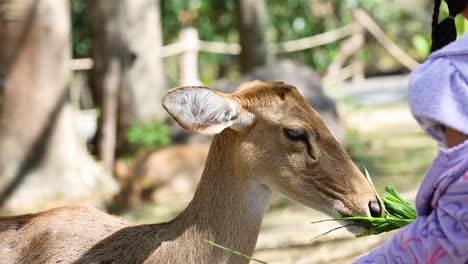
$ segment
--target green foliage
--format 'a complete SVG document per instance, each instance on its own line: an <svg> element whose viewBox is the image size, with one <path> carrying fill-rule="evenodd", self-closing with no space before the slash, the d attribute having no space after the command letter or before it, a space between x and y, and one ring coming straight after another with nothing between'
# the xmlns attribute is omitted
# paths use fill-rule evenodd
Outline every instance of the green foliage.
<svg viewBox="0 0 468 264"><path fill-rule="evenodd" d="M165 123L156 123L152 124L144 125L135 124L129 127L126 133L126 140L131 144L138 148L151 149L157 146L165 146L170 144L171 142L170 134L168 125Z"/></svg>
<svg viewBox="0 0 468 264"><path fill-rule="evenodd" d="M269 13L271 17L273 42L278 42L311 36L325 32L347 24L353 21L351 11L355 8L362 8L369 12L376 21L386 32L393 39L405 50L412 48L412 43L405 39L411 39L411 34L423 32L424 24L419 21L415 20L415 12L409 8L400 7L400 4L383 0L352 0L318 1L293 0L289 1L274 0L268 0ZM289 57L300 61L313 67L319 72L323 72L331 62L339 49L339 42L337 42L309 50L282 55L282 57ZM374 61L378 62L385 53L382 49L371 49L372 46L376 46L374 38L369 38L364 48L358 56L367 62ZM410 30L402 30L400 25L405 25L405 28Z"/></svg>
<svg viewBox="0 0 468 264"><path fill-rule="evenodd" d="M212 41L238 43L238 35L236 27L235 14L235 0L220 1L212 0L193 0L189 1L181 0L168 0L166 1L161 1L162 23L163 31L163 39L165 44L173 43L178 41L178 34L183 27L190 26L196 27L199 32L199 38L203 40ZM212 84L218 77L219 68L229 60L233 61L232 56L201 52L199 55L200 75L202 81L206 84ZM177 57L166 58L165 62L171 70L166 71L172 86L177 85L179 77L177 68L178 64Z"/></svg>
<svg viewBox="0 0 468 264"><path fill-rule="evenodd" d="M177 41L178 33L183 27L190 26L196 27L199 31L200 38L204 40L215 41L220 41L237 42L238 40L235 25L235 2L232 0L223 1L209 0L193 0L189 1L181 0L169 0L161 2L164 43L171 43Z"/></svg>
<svg viewBox="0 0 468 264"><path fill-rule="evenodd" d="M361 134L357 131L348 129L345 136L345 150L350 156L354 163L360 168L364 167L365 164L374 171L375 169L375 161L368 155L370 142L366 139L363 138Z"/></svg>
<svg viewBox="0 0 468 264"><path fill-rule="evenodd" d="M270 18L271 26L268 30L272 42L279 42L311 36L328 31L352 22L351 9L359 7L367 10L377 22L401 47L412 55L422 59L428 55L423 49L420 40L416 48L412 37L416 34L429 34L426 29L430 22L424 19L420 14L429 15L430 9L429 4L426 13L407 7L402 7L400 3L389 2L384 0L348 0L326 1L291 0L287 1L279 0L267 0L267 7ZM219 1L211 0L194 0L190 1L178 0L162 1L164 43L172 43L176 41L181 28L188 25L197 27L202 40L229 42L238 42L238 34L236 30L236 6L234 0ZM303 51L279 55L279 58L289 58L300 61L313 67L319 72L323 72L331 62L339 49L339 43L332 43L325 46ZM201 53L199 58L201 78L205 83L211 83L217 77L220 64L228 64L230 70L236 71L237 61L230 56ZM378 63L383 55L388 55L380 48L375 49L375 41L371 37L364 49L360 52L359 57L368 62L374 61ZM177 80L177 76L170 76L170 80ZM401 26L405 24L405 31ZM174 75L175 71L169 73Z"/></svg>
<svg viewBox="0 0 468 264"><path fill-rule="evenodd" d="M464 19L464 17L460 15L456 17L455 22L456 24L458 37L460 37L466 33L468 33L468 20Z"/></svg>
<svg viewBox="0 0 468 264"><path fill-rule="evenodd" d="M426 37L421 34L416 34L418 35L413 36L412 41L413 46L414 46L418 53L419 57L423 58L428 56L430 52L431 46L431 41L428 35Z"/></svg>
<svg viewBox="0 0 468 264"><path fill-rule="evenodd" d="M90 32L89 15L88 5L85 0L71 0L70 5L71 9L72 27L72 44L73 58L84 58L90 56L91 41Z"/></svg>
<svg viewBox="0 0 468 264"><path fill-rule="evenodd" d="M421 36L429 36L431 4L424 4L424 12L417 8L411 8L411 4L381 0L341 0L331 1L319 0L315 1L303 0L266 0L271 26L268 30L272 42L279 42L307 37L328 31L352 22L351 9L359 7L367 10L376 21L396 43L413 56L423 60L427 55L428 37L423 37L427 42L423 42ZM178 34L183 27L194 26L199 30L200 39L211 41L230 42L238 42L238 33L236 27L236 2L232 0L221 1L211 0L162 0L161 5L161 12L164 44L175 43L178 39ZM74 57L88 57L91 44L87 1L83 0L71 0L72 22L73 53ZM220 67L226 67L228 75L237 76L238 59L236 56L200 53L199 59L201 79L206 83L211 83L218 78ZM303 51L280 55L279 57L295 59L313 67L319 72L323 72L331 62L338 51L339 43L332 43L325 46ZM375 64L382 60L382 56L388 56L384 50L376 47L374 38L370 38L359 56L367 62ZM177 68L177 56L165 59L168 70L166 72L172 85L176 85L178 79ZM457 18L457 24L461 30L468 27L466 23L461 18Z"/></svg>

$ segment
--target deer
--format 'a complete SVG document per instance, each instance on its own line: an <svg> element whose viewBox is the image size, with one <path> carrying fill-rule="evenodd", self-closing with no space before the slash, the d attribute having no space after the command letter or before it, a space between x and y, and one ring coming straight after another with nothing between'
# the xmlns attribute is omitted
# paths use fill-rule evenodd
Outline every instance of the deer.
<svg viewBox="0 0 468 264"><path fill-rule="evenodd" d="M136 224L88 206L75 206L58 208L35 214L0 218L0 263L180 263L248 263L246 259L207 244L208 240L249 255L253 254L263 217L273 191L279 191L288 197L306 206L320 210L335 218L346 216L380 216L382 211L373 189L359 170L329 131L320 117L309 105L295 87L279 82L252 81L241 85L231 94L225 94L206 87L187 86L173 89L167 92L163 98L163 106L182 127L193 133L215 134L200 182L193 198L184 211L170 221L156 224ZM351 233L363 231L350 229Z"/></svg>
<svg viewBox="0 0 468 264"><path fill-rule="evenodd" d="M180 201L189 201L194 193L205 164L209 149L209 144L205 143L197 144L181 144L163 148L147 153L143 153L137 156L127 169L120 161L116 170L116 175L119 181L120 190L113 200L117 210L127 212L136 209L143 201L164 202L177 200Z"/></svg>

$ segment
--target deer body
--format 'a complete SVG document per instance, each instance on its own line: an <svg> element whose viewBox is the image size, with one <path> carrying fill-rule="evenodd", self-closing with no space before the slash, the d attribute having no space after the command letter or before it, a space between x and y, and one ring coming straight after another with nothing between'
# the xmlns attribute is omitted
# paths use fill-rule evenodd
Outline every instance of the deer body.
<svg viewBox="0 0 468 264"><path fill-rule="evenodd" d="M375 195L365 179L313 111L293 87L280 83L253 82L241 87L232 95L219 94L205 88L189 87L172 90L166 97L164 106L182 126L193 132L216 133L210 149L205 169L193 199L185 211L170 222L158 224L137 225L88 207L66 207L37 214L12 217L0 218L0 263L248 263L245 259L205 244L204 240L210 240L227 247L249 254L253 253L264 213L268 206L271 190L275 189L308 206L320 209L336 217L344 215L367 215L380 213L380 208L375 209ZM283 126L297 128L292 130Z"/></svg>
<svg viewBox="0 0 468 264"><path fill-rule="evenodd" d="M204 244L204 240L210 240L244 252L253 252L263 216L271 192L266 186L254 181L248 181L246 175L241 175L233 168L239 165L235 164L231 160L239 160L232 151L236 143L232 131L227 130L215 137L204 174L194 198L186 210L171 222L160 224L136 225L117 217L111 216L91 207L66 207L32 215L5 218L0 223L0 263L61 263L114 263L246 263L242 258ZM34 254L23 254L36 251L42 253L39 258ZM223 165L224 170L219 170L218 165ZM246 179L240 183L238 179Z"/></svg>

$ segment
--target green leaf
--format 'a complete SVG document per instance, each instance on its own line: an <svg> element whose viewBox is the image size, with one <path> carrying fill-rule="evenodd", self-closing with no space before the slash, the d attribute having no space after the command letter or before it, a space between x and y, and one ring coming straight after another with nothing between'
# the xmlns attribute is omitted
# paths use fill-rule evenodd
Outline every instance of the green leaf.
<svg viewBox="0 0 468 264"><path fill-rule="evenodd" d="M215 243L215 242L207 240L205 240L205 243L211 246L214 246L231 253L233 254L238 255L246 259L254 261L265 264L269 264L268 263L254 258L250 256L244 254L235 250L225 247Z"/></svg>

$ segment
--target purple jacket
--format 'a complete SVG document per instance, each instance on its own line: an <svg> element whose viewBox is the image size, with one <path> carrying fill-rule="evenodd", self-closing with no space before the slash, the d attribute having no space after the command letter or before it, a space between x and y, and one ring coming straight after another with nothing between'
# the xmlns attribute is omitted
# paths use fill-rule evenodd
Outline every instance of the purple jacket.
<svg viewBox="0 0 468 264"><path fill-rule="evenodd" d="M418 216L414 223L403 228L396 233L390 241L359 259L354 263L426 263L430 264L439 263L468 263L468 140L463 144L447 150L440 149L438 155L424 178L416 198L416 205ZM413 115L427 133L443 145L445 144L445 134L442 127L446 125L468 135L468 34L431 55L426 62L415 70L410 78L408 99Z"/></svg>
<svg viewBox="0 0 468 264"><path fill-rule="evenodd" d="M376 263L380 264L391 263L425 263L429 264L442 263L468 263L468 140L462 144L448 150L440 149L437 157L424 178L416 198L416 205L418 216L415 222L399 230L390 241L353 263Z"/></svg>
<svg viewBox="0 0 468 264"><path fill-rule="evenodd" d="M445 144L445 134L441 125L447 126L468 135L468 34L464 34L460 39L433 53L429 57L423 64L413 71L409 83L408 101L413 115L427 133L443 145Z"/></svg>

